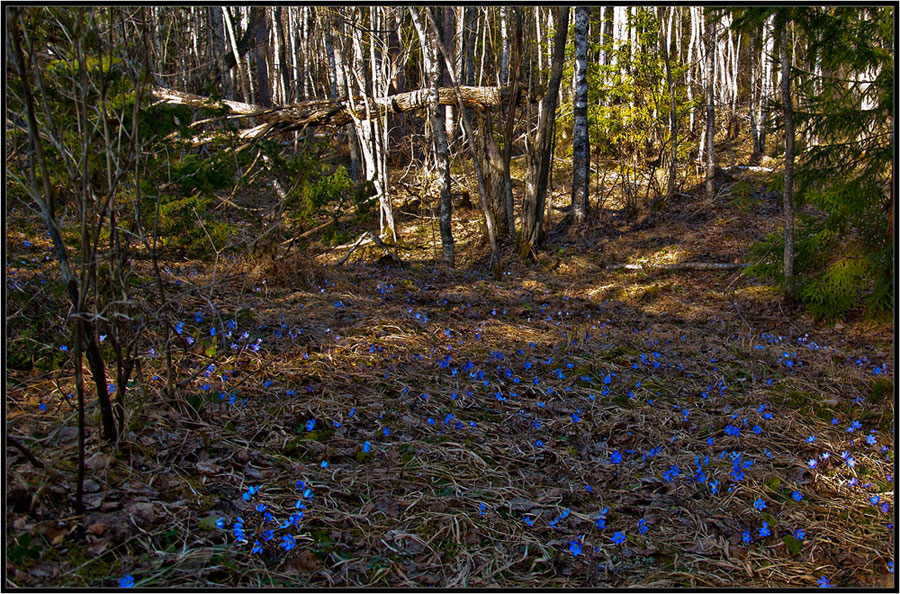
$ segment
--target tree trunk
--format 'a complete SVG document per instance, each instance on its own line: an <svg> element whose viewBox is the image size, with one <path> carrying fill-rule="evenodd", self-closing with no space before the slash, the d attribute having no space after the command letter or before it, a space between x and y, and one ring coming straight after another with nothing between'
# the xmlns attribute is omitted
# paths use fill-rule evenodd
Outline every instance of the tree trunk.
<svg viewBox="0 0 900 594"><path fill-rule="evenodd" d="M750 33L749 48L749 75L750 107L749 111L750 123L751 151L750 164L754 165L758 163L760 155L759 144L759 121L756 107L758 103L759 91L758 59L756 52L756 47L758 35L756 28Z"/></svg>
<svg viewBox="0 0 900 594"><path fill-rule="evenodd" d="M508 235L513 240L516 236L514 210L514 199L512 191L511 174L511 156L513 145L515 118L515 104L510 104L506 111L506 121L504 137L503 162L504 196L504 205L508 229ZM512 7L513 29L514 33L513 42L512 65L511 64L512 76L510 91L511 97L519 96L522 57L523 29L521 10L517 7Z"/></svg>
<svg viewBox="0 0 900 594"><path fill-rule="evenodd" d="M793 110L790 87L791 53L788 49L788 23L784 22L781 30L780 47L782 74L781 72L781 88L785 141L785 167L783 192L785 224L784 235L784 268L785 284L789 294L793 293L794 235L794 207L792 195L794 152Z"/></svg>
<svg viewBox="0 0 900 594"><path fill-rule="evenodd" d="M712 200L715 194L715 186L714 182L715 172L715 155L714 146L715 124L715 56L716 22L713 17L713 9L707 8L706 35L706 95L707 103L705 144L706 172L705 192L707 199Z"/></svg>
<svg viewBox="0 0 900 594"><path fill-rule="evenodd" d="M457 104L461 116L463 131L473 156L473 162L478 182L480 199L485 219L491 251L491 264L492 274L495 280L499 280L502 276L502 269L499 250L496 238L493 217L487 202L487 194L483 172L480 163L484 161L483 155L480 155L475 139L474 132L460 88L451 56L437 34L438 30L436 21L430 9L426 7L425 12L428 23L434 31L437 41L437 46L444 58L444 61L457 97ZM413 19L418 21L418 16L412 11Z"/></svg>
<svg viewBox="0 0 900 594"><path fill-rule="evenodd" d="M442 44L450 52L453 47L454 29L454 10L452 6L436 7L436 22L441 25ZM452 144L455 140L457 135L457 125L454 105L445 105L443 109L444 113L446 132L448 144ZM442 58L438 55L438 61L441 65L441 86L446 87L451 87L449 72L450 64L446 64ZM451 53L448 59L451 63L455 63L454 57Z"/></svg>
<svg viewBox="0 0 900 594"><path fill-rule="evenodd" d="M268 28L266 24L265 12L265 8L260 6L254 6L251 10L261 13L257 17L260 22L256 30L256 40L255 47L257 82L257 91L258 103L267 108L272 107L272 97L267 63L268 45Z"/></svg>
<svg viewBox="0 0 900 594"><path fill-rule="evenodd" d="M528 258L543 241L543 216L550 165L552 133L563 67L566 37L568 28L569 6L555 7L556 15L556 29L548 88L541 102L540 115L531 153L527 158L526 186L524 199L522 228L519 251L523 258Z"/></svg>
<svg viewBox="0 0 900 594"><path fill-rule="evenodd" d="M670 128L670 149L669 170L666 197L666 202L671 201L674 195L675 187L677 164L677 123L675 89L670 62L670 47L667 41L661 49L665 65L666 77L669 94L670 106L669 120ZM668 23L668 30L664 37L661 33L660 40L661 44L665 40L671 40L672 14L675 10L675 7L669 7L670 15ZM662 14L662 9L660 6L660 23L663 23Z"/></svg>
<svg viewBox="0 0 900 594"><path fill-rule="evenodd" d="M500 21L501 43L501 56L499 76L499 85L505 85L508 79L508 34L507 15L509 8L506 6L500 6Z"/></svg>
<svg viewBox="0 0 900 594"><path fill-rule="evenodd" d="M768 118L768 103L772 95L772 77L774 53L774 16L770 16L763 26L763 41L761 50L762 78L760 88L759 102L757 107L758 113L757 119L759 132L758 137L760 155L766 154L766 141Z"/></svg>
<svg viewBox="0 0 900 594"><path fill-rule="evenodd" d="M586 72L587 64L587 35L589 8L584 6L575 7L574 20L575 61L573 79L574 96L573 101L574 120L573 129L573 166L572 199L570 210L574 223L582 223L586 219L588 208L590 160L590 149L588 141L587 103L588 87Z"/></svg>
<svg viewBox="0 0 900 594"><path fill-rule="evenodd" d="M452 234L452 210L450 165L448 143L439 98L440 72L434 33L424 28L416 13L413 17L422 50L425 73L431 82L428 97L428 110L435 155L435 166L441 178L439 224L442 248L442 261L449 267L454 267L454 240ZM416 7L408 7L411 12L417 11Z"/></svg>
<svg viewBox="0 0 900 594"><path fill-rule="evenodd" d="M227 7L222 7L223 16L225 20L225 26L229 39L234 58L235 65L238 71L240 84L240 88L244 102L249 104L250 100L250 92L249 94L250 85L248 77L241 60L232 19L230 15L230 9Z"/></svg>

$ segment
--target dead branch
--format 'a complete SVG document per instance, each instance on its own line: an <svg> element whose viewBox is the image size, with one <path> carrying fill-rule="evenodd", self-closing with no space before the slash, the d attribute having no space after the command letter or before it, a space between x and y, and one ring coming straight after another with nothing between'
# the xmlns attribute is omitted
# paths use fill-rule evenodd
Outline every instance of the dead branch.
<svg viewBox="0 0 900 594"><path fill-rule="evenodd" d="M337 262L336 266L341 266L359 246L373 243L382 249L385 258L388 258L394 261L400 266L404 262L398 257L383 243L379 237L369 231L365 231L360 236L350 247L349 251ZM368 237L370 241L363 242ZM338 246L338 249L346 246Z"/></svg>
<svg viewBox="0 0 900 594"><path fill-rule="evenodd" d="M608 270L618 270L622 269L629 270L719 270L742 269L748 266L748 264L742 263L718 263L696 262L682 262L684 263L655 265L647 264L611 264L604 267Z"/></svg>

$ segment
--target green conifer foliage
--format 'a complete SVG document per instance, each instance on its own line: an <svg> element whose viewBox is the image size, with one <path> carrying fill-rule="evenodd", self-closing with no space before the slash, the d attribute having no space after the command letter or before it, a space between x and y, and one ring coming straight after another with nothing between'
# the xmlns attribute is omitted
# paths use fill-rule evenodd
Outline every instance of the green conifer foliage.
<svg viewBox="0 0 900 594"><path fill-rule="evenodd" d="M892 227L894 65L893 50L894 7L844 7L791 9L796 40L809 55L808 64L821 60L821 75L795 67L797 95L795 117L798 129L807 130L805 145L798 146L795 199L799 205L812 205L799 217L795 250L796 297L820 318L834 318L860 305L869 315L892 311L894 301ZM763 261L749 271L780 282L784 281L780 262L783 239L779 231L754 248Z"/></svg>

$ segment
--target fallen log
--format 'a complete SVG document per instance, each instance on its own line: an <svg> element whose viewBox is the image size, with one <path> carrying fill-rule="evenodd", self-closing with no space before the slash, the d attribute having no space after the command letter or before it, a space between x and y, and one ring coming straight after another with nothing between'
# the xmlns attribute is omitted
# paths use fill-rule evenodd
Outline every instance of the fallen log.
<svg viewBox="0 0 900 594"><path fill-rule="evenodd" d="M258 105L228 100L217 100L168 88L156 87L151 90L152 96L159 101L174 105L186 105L199 108L224 109L231 116L257 118L264 123L238 133L239 140L254 140L279 133L301 130L309 126L342 126L352 122L354 114L360 119L365 119L364 110L357 109L358 113L354 113L347 99L308 101L285 106L268 108ZM400 113L424 108L427 104L427 88L385 97L354 98L354 104L358 106L368 102L370 114L381 115L388 112ZM483 108L510 104L510 89L506 87L487 87L467 86L460 88L466 107ZM189 140L194 146L229 137L224 132L194 136ZM438 101L443 105L457 105L457 99L453 88L440 88ZM534 101L540 98L543 91L539 88L529 96L527 90L520 90L516 94L516 105L523 105L527 100ZM207 123L216 119L206 119L191 126Z"/></svg>
<svg viewBox="0 0 900 594"><path fill-rule="evenodd" d="M718 263L696 262L682 262L684 263L655 265L645 264L615 264L604 266L608 270L618 270L622 269L629 270L719 270L742 269L748 266L748 264L742 263Z"/></svg>

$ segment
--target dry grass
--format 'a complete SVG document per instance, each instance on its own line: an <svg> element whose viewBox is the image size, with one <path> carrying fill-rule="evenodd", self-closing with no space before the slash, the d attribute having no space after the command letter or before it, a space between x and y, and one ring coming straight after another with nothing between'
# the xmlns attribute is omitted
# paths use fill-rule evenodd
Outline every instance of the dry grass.
<svg viewBox="0 0 900 594"><path fill-rule="evenodd" d="M224 320L239 320L231 338L240 348L219 359L209 378L201 374L182 395L195 404L181 413L161 400L161 358L147 358L128 421L126 445L112 452L90 435L88 513L84 518L69 517L71 485L52 484L12 449L7 450L7 543L21 547L25 533L40 547L39 558L8 562L8 586L100 587L129 572L140 586L171 587L362 586L811 588L823 574L838 586L863 587L890 585L887 562L893 558L893 383L871 367L883 363L894 372L892 328L869 332L867 342L841 342L842 335L789 311L762 290L741 282L731 298L731 273L606 271L602 264L630 257L660 260L740 257L751 238L720 242L736 228L723 206L695 244L671 244L687 220L615 235L610 226L569 243L557 238L530 268L507 261L507 276L498 284L475 272L437 270L430 250L409 253L414 266L400 271L357 263L341 269L321 265L340 256L328 252L258 267L217 288L215 303ZM75 453L68 377L10 372L7 402L8 431L23 440L40 458L71 475ZM209 307L188 286L209 283L213 271L196 264L175 267L168 283L188 332L208 341ZM461 262L480 262L477 221L458 226ZM307 505L299 525L277 530L258 555L250 552L261 531L288 520L299 498ZM177 352L176 363L186 377L208 364L200 348ZM412 245L430 242L429 220L416 218L402 234ZM235 542L230 522L242 516L247 543ZM748 466L741 481L731 475L737 451ZM266 525L254 504L264 504L275 520ZM279 548L283 534L297 537L293 550ZM794 529L806 532L798 550L791 551ZM892 513L884 513L868 499L876 493ZM261 487L250 503L241 498L251 485ZM224 518L227 529L219 530L206 518ZM40 400L53 403L47 413L36 410ZM628 536L622 545L611 540L619 530ZM207 312L203 324L193 323L197 310ZM873 448L864 441L872 430L878 442ZM740 426L740 435L725 434L728 425ZM603 530L594 523L607 506ZM782 352L798 353L786 367ZM759 497L767 503L762 512L752 506ZM772 535L758 536L764 520ZM697 480L698 460L707 480ZM863 427L846 431L854 419Z"/></svg>

